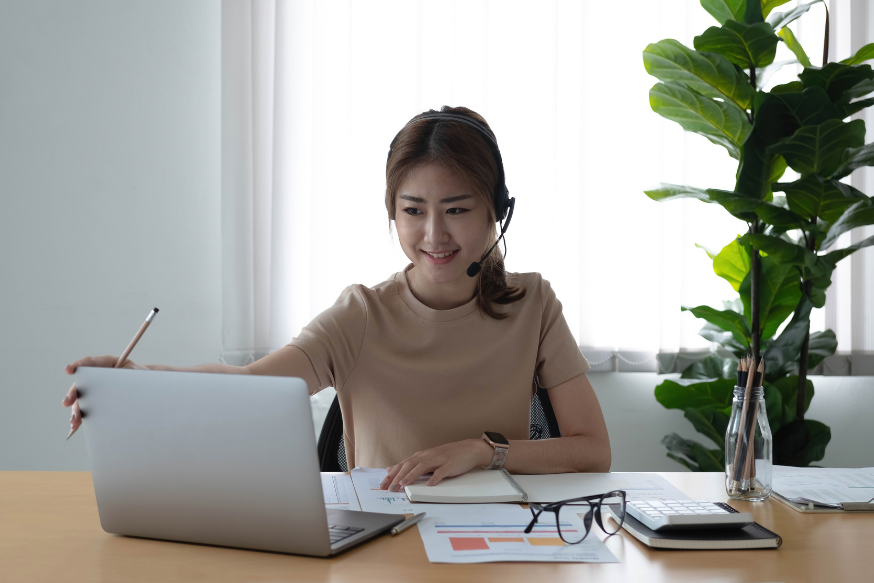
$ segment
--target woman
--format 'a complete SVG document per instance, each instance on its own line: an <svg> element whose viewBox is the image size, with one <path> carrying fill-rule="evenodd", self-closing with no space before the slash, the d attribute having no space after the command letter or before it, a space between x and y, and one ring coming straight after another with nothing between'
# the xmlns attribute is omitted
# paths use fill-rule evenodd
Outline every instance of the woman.
<svg viewBox="0 0 874 583"><path fill-rule="evenodd" d="M127 368L303 377L312 394L328 386L336 388L343 416L345 448L349 467L389 467L381 487L396 491L428 472L430 486L477 467L504 468L514 473L606 472L611 462L609 439L598 401L585 374L588 367L561 313L561 305L547 281L536 273L506 273L499 248L482 258L499 238L495 226L507 203L500 153L485 119L465 107L443 107L440 112L456 115L413 118L394 138L387 162L386 208L411 265L372 288L356 284L345 289L333 306L320 314L287 346L245 367L215 364L184 368L126 363ZM530 408L537 380L548 392L563 437L529 442ZM114 366L115 356L86 357L65 368L72 375L78 366ZM71 426L76 429L81 423L75 384L62 403L72 407ZM481 437L486 430L503 436L510 448L490 440ZM467 268L480 260L481 271L470 277Z"/></svg>

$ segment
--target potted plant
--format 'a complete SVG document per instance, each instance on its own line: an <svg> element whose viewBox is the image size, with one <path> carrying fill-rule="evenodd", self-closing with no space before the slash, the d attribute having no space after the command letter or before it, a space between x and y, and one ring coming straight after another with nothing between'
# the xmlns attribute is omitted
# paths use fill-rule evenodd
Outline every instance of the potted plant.
<svg viewBox="0 0 874 583"><path fill-rule="evenodd" d="M874 70L863 62L874 58L874 43L841 62L828 62L828 15L822 66L815 67L788 26L821 0L780 13L772 11L789 0L701 0L702 6L719 22L694 38L694 50L670 38L647 46L643 54L646 71L660 80L650 91L650 104L655 112L724 148L739 162L733 191L664 184L645 193L656 202L689 197L720 206L746 224L746 232L712 256L714 272L728 281L739 296L719 309L708 306L681 308L706 321L699 334L720 346L716 353L687 368L678 381L666 380L656 387L655 396L664 407L684 410L686 418L718 447L712 449L672 433L663 439L670 458L696 471L724 471L724 436L729 418L737 359L745 355L762 356L766 362L765 393L768 417L774 436L774 463L803 466L822 459L831 434L827 425L804 417L815 390L807 372L838 348L832 330L810 334L810 309L823 306L835 264L857 250L874 244L874 236L844 249L831 250L839 236L857 227L874 224L874 206L870 197L840 180L859 167L874 165L874 144L865 144L865 122L847 119L874 103ZM796 80L763 91L762 81L777 69L792 62L804 66ZM774 63L776 47L783 41L798 59ZM796 181L780 182L788 167L800 175Z"/></svg>

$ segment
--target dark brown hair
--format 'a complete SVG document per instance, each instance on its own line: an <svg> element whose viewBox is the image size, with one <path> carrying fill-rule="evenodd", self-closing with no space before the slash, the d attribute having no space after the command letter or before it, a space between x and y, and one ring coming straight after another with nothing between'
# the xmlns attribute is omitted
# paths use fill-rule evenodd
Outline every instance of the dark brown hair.
<svg viewBox="0 0 874 583"><path fill-rule="evenodd" d="M490 219L490 246L497 240L494 194L499 172L496 160L486 137L469 125L449 119L423 119L419 121L413 119L396 137L386 168L386 186L385 202L390 222L395 218L397 192L402 182L415 170L425 165L437 163L454 173L485 203ZM482 265L482 269L478 278L476 293L480 310L492 318L501 319L508 317L506 313L498 311L493 304L504 305L521 300L526 294L526 289L509 285L500 248L496 247ZM486 128L494 138L493 133L483 117L468 108L443 106L440 111L470 117ZM434 109L423 113L438 113Z"/></svg>

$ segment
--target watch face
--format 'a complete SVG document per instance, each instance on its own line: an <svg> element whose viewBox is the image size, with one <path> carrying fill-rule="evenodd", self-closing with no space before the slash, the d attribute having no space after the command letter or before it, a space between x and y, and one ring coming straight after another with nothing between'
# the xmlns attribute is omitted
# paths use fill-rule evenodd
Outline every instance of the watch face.
<svg viewBox="0 0 874 583"><path fill-rule="evenodd" d="M488 431L484 434L494 443L509 446L509 442L502 434L494 432L488 432Z"/></svg>

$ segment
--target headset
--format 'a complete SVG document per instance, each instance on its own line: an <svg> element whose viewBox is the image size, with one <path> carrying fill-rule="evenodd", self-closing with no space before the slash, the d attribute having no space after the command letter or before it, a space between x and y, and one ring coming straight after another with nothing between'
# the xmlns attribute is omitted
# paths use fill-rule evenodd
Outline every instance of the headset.
<svg viewBox="0 0 874 583"><path fill-rule="evenodd" d="M487 138L498 167L498 178L493 197L496 220L501 224L500 234L495 243L482 257L478 262L473 262L468 268L466 273L470 277L475 277L481 270L483 261L487 258L502 239L511 222L515 205L515 198L511 198L505 183L504 169L500 152L496 141L483 125L470 117L458 114L441 112L432 112L418 115L410 120L404 127L415 121L431 119L443 119L461 122L477 130ZM391 155L394 144L403 127L391 142L387 158L387 165Z"/></svg>

